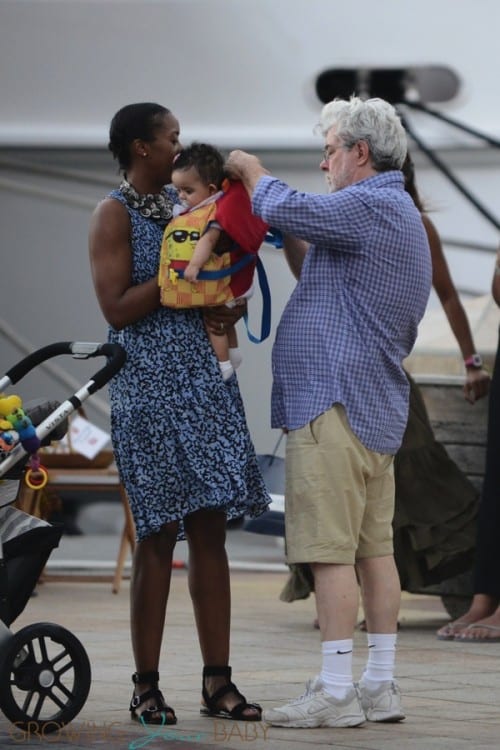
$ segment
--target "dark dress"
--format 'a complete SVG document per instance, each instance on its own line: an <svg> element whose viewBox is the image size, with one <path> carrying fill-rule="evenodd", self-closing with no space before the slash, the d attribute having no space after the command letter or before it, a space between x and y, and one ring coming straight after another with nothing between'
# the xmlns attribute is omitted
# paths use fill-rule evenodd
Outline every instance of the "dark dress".
<svg viewBox="0 0 500 750"><path fill-rule="evenodd" d="M472 569L476 545L476 528L479 503L479 492L448 454L445 448L435 438L421 393L412 378L408 375L410 386L410 399L409 418L401 447L395 457L395 514L393 524L395 558L403 590L417 593L426 586L439 583Z"/></svg>
<svg viewBox="0 0 500 750"><path fill-rule="evenodd" d="M236 376L224 382L214 353L207 337L199 310L175 310L163 307L120 331L109 329L109 341L123 345L128 355L125 365L110 384L112 442L120 477L128 495L139 541L158 531L166 523L179 520L200 509L226 511L228 519L257 515L266 509L270 499L260 472L247 424ZM134 285L144 282L157 275L163 227L127 205L121 193L117 190L109 194L126 206L131 220L132 274ZM182 521L179 530L179 539L184 537Z"/></svg>
<svg viewBox="0 0 500 750"><path fill-rule="evenodd" d="M500 336L499 339L490 388L488 408L488 421L485 470L479 514L478 525L476 559L474 583L474 594L485 594L497 598L500 602L500 547L499 543L500 527L500 373Z"/></svg>

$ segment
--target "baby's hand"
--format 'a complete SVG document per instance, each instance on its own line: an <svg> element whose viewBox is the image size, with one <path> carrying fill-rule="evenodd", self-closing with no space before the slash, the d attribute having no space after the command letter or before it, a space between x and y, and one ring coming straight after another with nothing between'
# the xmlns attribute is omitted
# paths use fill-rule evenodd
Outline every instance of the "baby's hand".
<svg viewBox="0 0 500 750"><path fill-rule="evenodd" d="M190 262L184 271L184 279L190 282L196 282L200 268Z"/></svg>

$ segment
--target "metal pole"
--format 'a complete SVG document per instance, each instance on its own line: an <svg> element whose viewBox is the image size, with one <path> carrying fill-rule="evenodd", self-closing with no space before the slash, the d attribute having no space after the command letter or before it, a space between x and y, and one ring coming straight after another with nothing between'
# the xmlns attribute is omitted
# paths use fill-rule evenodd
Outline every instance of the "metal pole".
<svg viewBox="0 0 500 750"><path fill-rule="evenodd" d="M441 113L430 109L425 105L420 102L415 101L403 100L401 104L423 112L465 132L484 141L493 147L500 148L500 141L497 140L488 135L474 129L462 123L460 123Z"/></svg>
<svg viewBox="0 0 500 750"><path fill-rule="evenodd" d="M500 223L479 201L450 170L422 140L415 132L403 116L402 121L405 128L418 146L432 162L445 176L466 198L496 229L500 231Z"/></svg>

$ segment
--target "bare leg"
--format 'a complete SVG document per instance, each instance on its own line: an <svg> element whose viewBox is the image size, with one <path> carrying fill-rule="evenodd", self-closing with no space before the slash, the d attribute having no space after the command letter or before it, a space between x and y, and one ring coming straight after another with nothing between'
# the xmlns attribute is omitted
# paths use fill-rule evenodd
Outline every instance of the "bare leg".
<svg viewBox="0 0 500 750"><path fill-rule="evenodd" d="M138 673L158 670L167 603L170 587L173 551L176 543L177 523L166 525L157 533L136 544L134 553L130 592L131 618L131 637L136 669ZM135 687L135 693L139 695L147 691L153 685L146 683L138 683ZM157 704L153 699L145 702L137 713L151 705Z"/></svg>
<svg viewBox="0 0 500 750"><path fill-rule="evenodd" d="M190 594L192 598L201 651L204 664L224 666L229 662L230 616L230 587L228 562L225 547L226 521L225 514L211 511L198 511L184 518L189 551L188 577Z"/></svg>
<svg viewBox="0 0 500 750"><path fill-rule="evenodd" d="M315 563L311 565L314 576L314 586L321 637L323 641L352 639L358 611L359 594L354 566L348 565Z"/></svg>
<svg viewBox="0 0 500 750"><path fill-rule="evenodd" d="M219 335L212 333L207 327L207 333L211 344L214 351L219 362L225 362L229 360L229 347L227 334Z"/></svg>
<svg viewBox="0 0 500 750"><path fill-rule="evenodd" d="M237 335L236 328L237 327L233 326L227 329L227 334L228 344L229 348L234 348L238 347L238 340Z"/></svg>
<svg viewBox="0 0 500 750"><path fill-rule="evenodd" d="M188 579L204 666L227 666L229 662L230 640L230 609L231 605L229 568L225 546L226 528L226 518L224 513L212 511L198 511L186 517L184 521L189 548ZM214 676L206 680L205 686L210 696L228 681L224 676ZM225 709L230 710L240 701L236 695L229 693L222 700ZM257 712L249 708L244 713L250 715Z"/></svg>
<svg viewBox="0 0 500 750"><path fill-rule="evenodd" d="M391 634L397 632L397 621L400 605L401 591L399 578L393 555L380 557L366 558L358 561L356 566L361 586L361 591L368 633Z"/></svg>

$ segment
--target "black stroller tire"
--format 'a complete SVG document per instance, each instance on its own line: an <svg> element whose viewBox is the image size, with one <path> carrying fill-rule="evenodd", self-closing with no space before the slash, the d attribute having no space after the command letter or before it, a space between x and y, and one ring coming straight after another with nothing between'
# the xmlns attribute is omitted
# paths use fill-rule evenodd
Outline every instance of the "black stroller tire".
<svg viewBox="0 0 500 750"><path fill-rule="evenodd" d="M4 644L0 653L0 707L6 717L20 729L43 734L59 731L79 713L86 701L91 686L91 671L89 659L81 642L67 629L52 623L36 623L23 628Z"/></svg>

